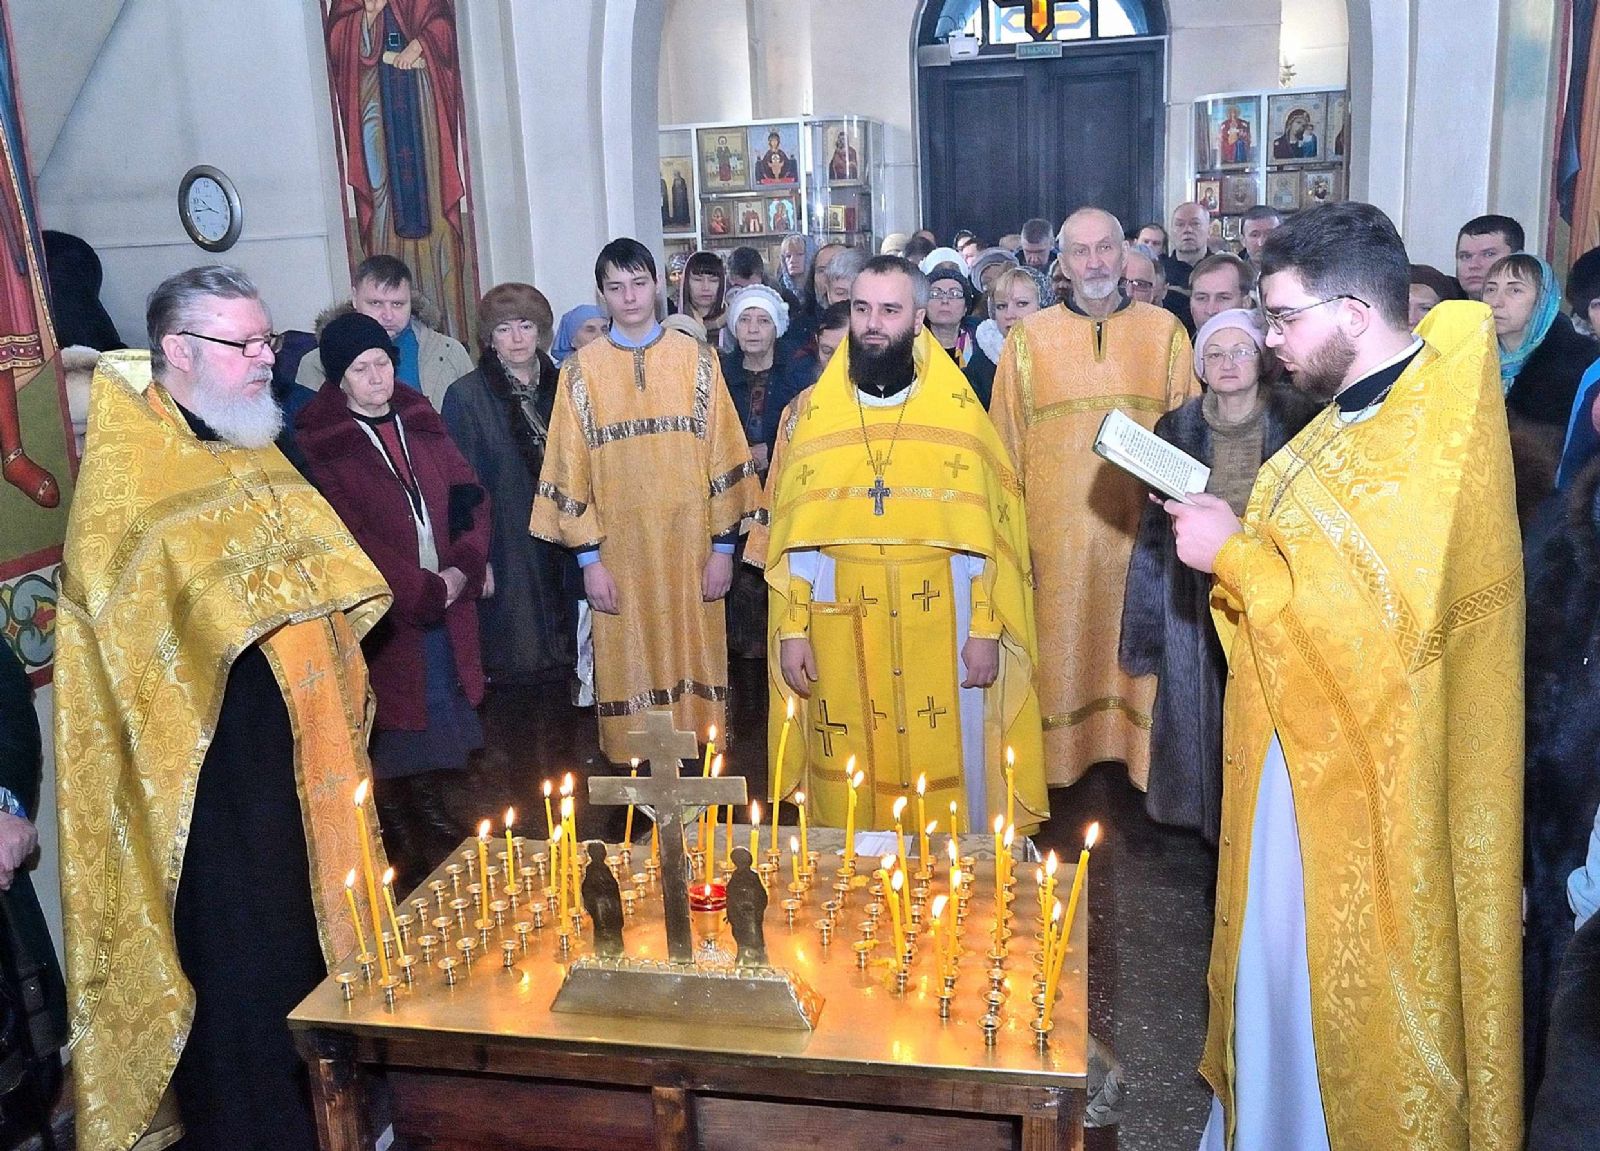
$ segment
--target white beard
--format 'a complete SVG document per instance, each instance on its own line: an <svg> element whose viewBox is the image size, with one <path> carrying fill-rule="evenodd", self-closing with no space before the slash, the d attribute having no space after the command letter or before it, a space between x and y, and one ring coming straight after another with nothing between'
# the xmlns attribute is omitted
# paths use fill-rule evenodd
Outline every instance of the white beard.
<svg viewBox="0 0 1600 1151"><path fill-rule="evenodd" d="M1080 283L1074 284L1074 290L1086 298L1096 300L1104 300L1117 291L1117 278L1108 276L1105 280L1091 283L1087 281Z"/></svg>
<svg viewBox="0 0 1600 1151"><path fill-rule="evenodd" d="M284 416L270 389L270 371L266 372L268 387L252 397L229 395L214 384L212 374L202 366L197 373L189 398L191 410L224 440L236 446L249 449L263 448L273 443L283 429Z"/></svg>

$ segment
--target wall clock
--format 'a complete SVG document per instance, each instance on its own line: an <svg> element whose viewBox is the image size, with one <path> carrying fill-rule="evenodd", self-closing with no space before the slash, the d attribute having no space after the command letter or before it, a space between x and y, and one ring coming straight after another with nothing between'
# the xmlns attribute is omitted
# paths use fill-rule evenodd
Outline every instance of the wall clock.
<svg viewBox="0 0 1600 1151"><path fill-rule="evenodd" d="M220 169L207 165L199 165L190 169L181 179L178 192L179 217L187 234L195 244L210 252L222 252L232 247L241 234L243 213L239 195L232 181Z"/></svg>

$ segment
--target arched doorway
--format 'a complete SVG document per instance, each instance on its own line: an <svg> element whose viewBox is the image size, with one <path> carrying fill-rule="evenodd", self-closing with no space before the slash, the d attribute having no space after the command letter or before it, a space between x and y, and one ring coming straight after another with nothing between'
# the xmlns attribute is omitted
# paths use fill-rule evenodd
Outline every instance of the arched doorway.
<svg viewBox="0 0 1600 1151"><path fill-rule="evenodd" d="M1166 25L1161 0L1087 0L1001 4L996 0L925 0L917 26L917 73L923 221L942 237L966 227L990 241L1038 215L1056 222L1085 204L1107 208L1129 225L1159 217L1158 176L1162 168ZM966 33L976 39L976 54L956 59L950 38Z"/></svg>

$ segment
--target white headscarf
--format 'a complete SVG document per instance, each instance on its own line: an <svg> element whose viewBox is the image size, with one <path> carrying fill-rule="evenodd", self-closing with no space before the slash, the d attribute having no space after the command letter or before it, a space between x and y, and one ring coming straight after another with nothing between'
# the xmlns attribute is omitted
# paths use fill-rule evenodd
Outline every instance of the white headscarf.
<svg viewBox="0 0 1600 1151"><path fill-rule="evenodd" d="M735 291L727 301L728 330L732 330L742 312L752 307L759 308L767 312L774 321L777 337L782 339L789 325L789 308L777 292L763 284L752 284Z"/></svg>

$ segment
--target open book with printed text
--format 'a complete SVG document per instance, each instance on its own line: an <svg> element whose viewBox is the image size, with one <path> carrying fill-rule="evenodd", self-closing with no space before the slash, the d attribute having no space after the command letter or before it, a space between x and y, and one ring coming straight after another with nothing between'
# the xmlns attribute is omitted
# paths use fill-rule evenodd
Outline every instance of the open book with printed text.
<svg viewBox="0 0 1600 1151"><path fill-rule="evenodd" d="M1208 467L1138 423L1120 410L1112 410L1103 420L1093 446L1095 453L1168 497L1188 503L1190 495L1204 491L1211 471Z"/></svg>

